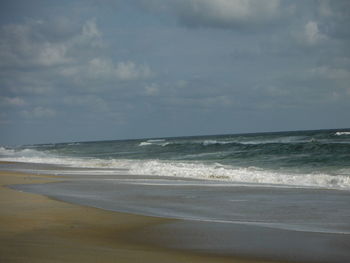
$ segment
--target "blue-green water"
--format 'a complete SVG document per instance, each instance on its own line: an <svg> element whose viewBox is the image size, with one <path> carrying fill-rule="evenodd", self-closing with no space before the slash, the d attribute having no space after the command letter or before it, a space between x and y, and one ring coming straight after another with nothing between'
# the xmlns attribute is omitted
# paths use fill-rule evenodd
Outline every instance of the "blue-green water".
<svg viewBox="0 0 350 263"><path fill-rule="evenodd" d="M182 219L173 223L157 226L154 232L162 246L217 253L230 254L285 261L329 263L350 262L349 243L350 235L350 130L331 130L246 134L168 138L90 142L81 142L11 147L0 147L0 160L20 161L25 163L0 163L0 169L6 170L53 174L60 177L60 182L48 184L29 184L10 186L15 189L44 195L63 201L115 211L170 218Z"/></svg>
<svg viewBox="0 0 350 263"><path fill-rule="evenodd" d="M125 168L133 174L186 177L246 183L266 184L346 189L350 189L350 129L344 130L327 130L265 133L226 135L165 138L129 140L65 143L38 145L29 145L17 147L0 147L0 156L1 160L10 160L26 162L61 164L67 166L98 168Z"/></svg>

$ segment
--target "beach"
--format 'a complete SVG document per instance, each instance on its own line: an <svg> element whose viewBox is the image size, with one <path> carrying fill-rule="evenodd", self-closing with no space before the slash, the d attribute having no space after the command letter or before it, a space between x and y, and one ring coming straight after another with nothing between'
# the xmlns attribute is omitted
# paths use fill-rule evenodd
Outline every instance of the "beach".
<svg viewBox="0 0 350 263"><path fill-rule="evenodd" d="M349 159L350 153L348 132L334 130L187 137L45 144L0 147L1 195L1 241L0 262L78 262L116 262L186 262L279 262L336 263L350 262L350 176Z"/></svg>
<svg viewBox="0 0 350 263"><path fill-rule="evenodd" d="M101 209L90 206L90 201L68 198L69 202L62 201L65 194L63 189L71 184L84 185L84 179L91 185L93 176L86 171L86 178L77 180L77 175L65 176L40 175L31 168L30 173L14 172L10 170L28 167L28 164L14 163L1 163L5 171L0 172L0 212L0 262L7 262L238 262L343 262L349 258L348 252L350 241L347 234L292 231L274 227L235 223L233 224L218 220L187 220L162 217L144 216L139 214L111 211L113 209ZM30 168L37 167L39 173L44 166L57 172L57 168L46 165L30 164ZM30 193L26 191L38 191L38 189L46 189L49 196ZM59 191L64 193L57 200L55 196L55 186L61 187ZM170 207L173 200L165 200ZM125 187L127 192L133 189ZM25 192L13 189L25 189ZM73 194L79 196L81 191Z"/></svg>
<svg viewBox="0 0 350 263"><path fill-rule="evenodd" d="M0 262L96 262L207 263L211 262L256 263L350 263L350 33L350 0L291 1L269 0L198 0L34 1L13 0L1 1L0 42Z"/></svg>
<svg viewBox="0 0 350 263"><path fill-rule="evenodd" d="M142 236L152 226L166 224L174 219L158 218L107 211L90 207L71 204L51 199L47 197L35 194L19 192L8 188L7 185L20 184L42 184L51 183L58 180L50 176L27 174L2 171L0 175L0 209L1 213L0 220L0 262L7 262L265 262L218 255L176 250L163 248L146 241Z"/></svg>

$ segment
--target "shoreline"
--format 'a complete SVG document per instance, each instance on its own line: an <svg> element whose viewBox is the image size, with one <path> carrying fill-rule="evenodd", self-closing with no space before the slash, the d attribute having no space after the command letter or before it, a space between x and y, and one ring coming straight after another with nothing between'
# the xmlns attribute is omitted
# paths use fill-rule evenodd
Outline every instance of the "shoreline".
<svg viewBox="0 0 350 263"><path fill-rule="evenodd" d="M91 207L73 204L57 200L41 195L22 192L11 189L7 186L17 184L48 183L63 180L54 176L29 174L14 172L0 171L0 262L122 262L234 262L238 263L249 262L273 262L271 261L243 259L238 257L193 251L185 251L178 249L170 249L155 245L142 236L148 232L152 232L153 226L161 226L178 220L114 212Z"/></svg>

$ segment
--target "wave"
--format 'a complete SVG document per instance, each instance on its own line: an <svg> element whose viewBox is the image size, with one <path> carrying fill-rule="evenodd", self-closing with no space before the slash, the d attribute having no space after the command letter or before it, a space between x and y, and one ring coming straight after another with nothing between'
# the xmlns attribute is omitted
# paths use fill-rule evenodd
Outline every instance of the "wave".
<svg viewBox="0 0 350 263"><path fill-rule="evenodd" d="M297 145L298 147L302 146L313 145L319 144L317 145L343 144L349 144L349 141L330 140L326 139L320 139L300 137L291 137L289 138L282 138L259 140L209 140L177 141L155 140L149 140L140 142L138 146L175 147L182 147L187 148L194 147L198 147L202 146L207 148L220 146L225 147L245 147L250 146L255 147L262 147L260 148L279 145L283 147L289 147L293 148ZM346 135L350 133L343 132L337 135Z"/></svg>
<svg viewBox="0 0 350 263"><path fill-rule="evenodd" d="M164 146L168 145L168 144L165 139L151 139L140 143L139 146L148 146L153 145Z"/></svg>
<svg viewBox="0 0 350 263"><path fill-rule="evenodd" d="M73 143L69 143L66 145L71 146L76 146L81 145L81 143L75 142Z"/></svg>
<svg viewBox="0 0 350 263"><path fill-rule="evenodd" d="M0 146L0 161L8 161L28 163L41 164L48 164L64 166L65 167L80 168L115 169L127 169L131 166L128 161L120 161L116 159L109 160L94 158L80 158L57 156L52 154L29 149L18 150L8 149Z"/></svg>
<svg viewBox="0 0 350 263"><path fill-rule="evenodd" d="M157 160L153 160L151 161L141 161L133 163L130 170L133 174L148 175L156 175L178 177L183 177L199 179L218 180L242 183L281 185L304 187L312 187L336 189L346 189L350 190L350 177L346 175L332 175L319 173L315 174L300 174L286 173L266 170L255 167L250 167L246 168L230 166L218 164L212 164L177 162L169 162Z"/></svg>
<svg viewBox="0 0 350 263"><path fill-rule="evenodd" d="M317 174L295 174L264 170L256 167L251 167L245 168L219 164L208 164L194 161L190 162L178 161L145 160L113 159L107 160L95 158L81 158L61 157L48 153L38 151L31 149L25 149L17 150L0 147L0 155L2 160L35 163L45 163L63 165L72 167L87 168L117 168L129 169L130 173L134 174L181 177L185 177L197 179L216 180L245 183L284 185L297 186L318 187L342 189L350 189L350 177L346 175L332 175L319 173Z"/></svg>
<svg viewBox="0 0 350 263"><path fill-rule="evenodd" d="M236 141L224 141L210 140L206 140L202 142L198 142L201 144L205 146L216 145L223 145L237 143Z"/></svg>
<svg viewBox="0 0 350 263"><path fill-rule="evenodd" d="M178 161L144 160L120 159L76 158L55 156L55 155L30 149L17 150L0 147L0 160L23 162L57 164L71 167L86 168L92 168L127 169L131 174L142 175L151 175L162 176L181 177L197 179L226 181L242 183L278 185L283 185L297 187L311 187L335 189L345 189L350 190L350 180L349 171L345 171L345 174L332 175L321 173L316 173L300 174L269 170L253 167L237 167L230 165L224 165L217 163L206 163L195 161L190 162Z"/></svg>
<svg viewBox="0 0 350 263"><path fill-rule="evenodd" d="M141 146L145 146L152 145L152 143L150 142L145 141L147 142L142 142L138 145Z"/></svg>
<svg viewBox="0 0 350 263"><path fill-rule="evenodd" d="M173 142L167 142L164 140L148 140L140 143L139 146L148 146L152 145L155 146L183 146L198 145L205 146L226 145L258 145L263 144L284 143L290 143L293 141L289 140L280 140L276 139L274 140L264 140L258 141L260 140L244 141L232 140L228 141L212 140L197 141Z"/></svg>
<svg viewBox="0 0 350 263"><path fill-rule="evenodd" d="M310 142L312 140L308 137L306 136L282 136L284 137L263 138L264 137L250 138L249 137L234 139L235 140L223 141L217 141L213 140L208 142L207 144L208 140L204 142L205 145L216 144L228 144L232 143L233 144L254 145L274 144L275 143L285 144L304 143Z"/></svg>
<svg viewBox="0 0 350 263"><path fill-rule="evenodd" d="M338 136L350 135L350 132L336 132L335 135Z"/></svg>
<svg viewBox="0 0 350 263"><path fill-rule="evenodd" d="M30 158L43 157L47 155L43 152L35 150L30 148L20 149L11 149L3 147L0 147L0 157L1 159L8 158Z"/></svg>
<svg viewBox="0 0 350 263"><path fill-rule="evenodd" d="M350 141L346 140L335 140L331 141L327 140L310 140L306 142L290 142L288 143L275 141L253 142L244 142L217 140L204 140L200 141L189 141L185 142L177 141L172 142L166 141L159 143L141 142L139 146L143 147L147 146L147 151L143 158L182 160L194 159L203 160L211 160L224 161L225 163L241 161L246 161L255 162L264 159L268 162L267 158L272 159L283 157L285 161L280 165L287 165L296 164L296 160L303 164L317 164L323 166L343 163L347 166L347 161L350 155L350 149L349 147ZM298 158L304 156L308 158Z"/></svg>
<svg viewBox="0 0 350 263"><path fill-rule="evenodd" d="M317 174L296 174L270 171L254 167L243 168L218 164L207 164L196 162L169 162L157 160L139 160L117 159L108 160L98 159L66 158L50 156L23 157L9 158L8 161L14 161L36 163L45 163L62 165L71 167L86 168L93 168L128 169L130 174L141 175L150 175L161 176L182 177L196 179L215 180L242 183L275 185L279 186L312 187L334 189L345 189L350 190L350 177L346 175L332 175L319 173Z"/></svg>
<svg viewBox="0 0 350 263"><path fill-rule="evenodd" d="M350 169L349 160L350 156L349 137L350 131L340 130L333 130L325 132L315 132L241 135L237 136L229 135L135 140L71 143L21 146L13 148L0 146L0 160L24 162L54 164L81 168L126 169L134 174L185 177L209 180L217 180L246 183L284 185L346 189L350 189Z"/></svg>

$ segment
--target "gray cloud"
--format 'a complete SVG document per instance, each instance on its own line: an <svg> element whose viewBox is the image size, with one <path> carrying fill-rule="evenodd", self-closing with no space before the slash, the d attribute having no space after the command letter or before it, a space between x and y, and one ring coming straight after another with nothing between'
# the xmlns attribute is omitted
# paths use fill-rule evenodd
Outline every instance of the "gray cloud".
<svg viewBox="0 0 350 263"><path fill-rule="evenodd" d="M0 106L6 107L7 106L13 106L15 107L22 106L26 105L26 103L24 99L19 97L0 97Z"/></svg>
<svg viewBox="0 0 350 263"><path fill-rule="evenodd" d="M90 60L85 64L74 65L63 68L61 72L62 76L75 79L100 80L118 80L125 81L142 79L146 79L152 77L154 73L151 70L148 65L138 65L131 61L123 61L115 63L110 59L105 58L101 57L95 57Z"/></svg>
<svg viewBox="0 0 350 263"><path fill-rule="evenodd" d="M63 103L69 106L74 107L83 107L84 109L85 110L99 112L106 112L110 109L106 101L103 99L95 95L85 95L83 96L68 96L63 99Z"/></svg>
<svg viewBox="0 0 350 263"><path fill-rule="evenodd" d="M39 107L35 107L29 110L23 110L20 112L23 117L27 119L34 119L32 118L40 119L45 118L43 119L50 118L56 116L56 111L50 108L49 108L38 106Z"/></svg>
<svg viewBox="0 0 350 263"><path fill-rule="evenodd" d="M269 23L283 16L292 14L294 9L291 7L283 7L279 0L218 0L214 1L208 0L187 0L167 1L154 0L150 1L144 1L144 5L151 10L162 12L174 13L180 23L190 27L203 27L234 28L251 25L260 26L266 23Z"/></svg>
<svg viewBox="0 0 350 263"><path fill-rule="evenodd" d="M320 24L323 31L332 38L345 39L349 40L350 36L350 32L347 28L350 21L350 1L338 1L324 0L319 2L318 9L318 16L320 20Z"/></svg>
<svg viewBox="0 0 350 263"><path fill-rule="evenodd" d="M26 105L28 108L17 111L18 117L29 118L52 118L58 116L57 112L65 110L61 107L62 102L58 98L65 92L73 95L64 99L63 103L71 105L83 105L94 107L99 111L107 109L107 105L102 99L92 95L83 96L78 99L81 93L100 93L104 91L129 87L126 82L134 82L134 89L138 87L135 82L152 78L155 74L148 65L144 63L140 64L134 61L115 58L107 58L105 54L108 49L108 43L99 29L94 18L81 23L81 26L74 25L74 30L69 28L71 21L65 18L51 20L41 21L28 20L25 24L12 24L2 26L0 32L1 37L0 44L0 61L2 93L8 95L0 100L0 104L5 108L21 102L18 96L31 97L31 105ZM50 101L51 107L59 107L56 109L41 105L44 100Z"/></svg>
<svg viewBox="0 0 350 263"><path fill-rule="evenodd" d="M77 140L175 135L203 133L314 128L325 128L349 126L350 70L349 1L235 0L186 0L94 1L88 3L79 0L44 6L36 2L25 11L14 8L16 4L11 5L12 15L0 17L0 121L2 126L0 139L16 141L26 131L38 140ZM53 133L41 134L36 127L45 127ZM57 134L61 127L65 127L65 135ZM88 128L92 123L96 124L93 129ZM6 13L6 4L1 12Z"/></svg>

